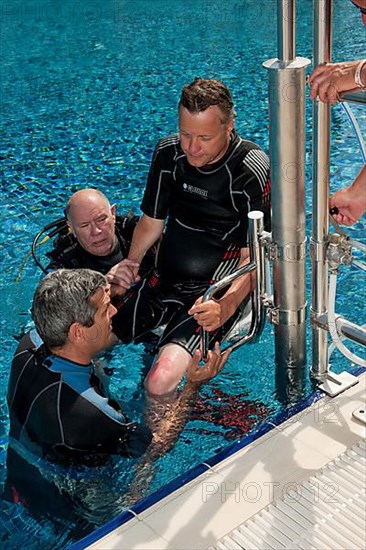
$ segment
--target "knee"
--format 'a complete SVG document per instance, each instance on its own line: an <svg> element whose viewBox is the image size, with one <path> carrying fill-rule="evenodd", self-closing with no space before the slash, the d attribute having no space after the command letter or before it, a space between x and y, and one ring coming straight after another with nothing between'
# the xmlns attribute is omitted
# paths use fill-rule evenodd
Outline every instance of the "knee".
<svg viewBox="0 0 366 550"><path fill-rule="evenodd" d="M158 358L151 370L149 372L145 380L145 388L150 394L158 396L164 395L174 391L178 385L181 377L175 370L173 364L168 359L161 357L163 358Z"/></svg>

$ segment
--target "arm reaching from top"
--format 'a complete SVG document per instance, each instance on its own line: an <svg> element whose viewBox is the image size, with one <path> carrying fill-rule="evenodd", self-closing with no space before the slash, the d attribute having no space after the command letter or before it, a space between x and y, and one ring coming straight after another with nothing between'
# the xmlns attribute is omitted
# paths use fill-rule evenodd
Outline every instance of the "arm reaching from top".
<svg viewBox="0 0 366 550"><path fill-rule="evenodd" d="M336 209L336 213L332 213L333 217L337 223L347 225L353 225L362 215L366 208L366 165L364 165L359 174L354 181L349 187L337 191L331 198L329 203L330 209Z"/></svg>
<svg viewBox="0 0 366 550"><path fill-rule="evenodd" d="M355 80L355 76L357 68L362 61L357 59L355 61L323 64L316 67L309 77L308 81L311 87L310 97L314 100L318 97L322 102L335 104L339 101L338 94L359 88ZM360 74L360 81L366 84L366 63L364 63Z"/></svg>

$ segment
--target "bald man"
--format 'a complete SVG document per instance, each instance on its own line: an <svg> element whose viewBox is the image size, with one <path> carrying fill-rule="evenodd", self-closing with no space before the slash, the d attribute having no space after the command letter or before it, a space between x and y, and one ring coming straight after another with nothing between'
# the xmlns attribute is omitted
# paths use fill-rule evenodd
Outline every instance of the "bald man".
<svg viewBox="0 0 366 550"><path fill-rule="evenodd" d="M135 275L140 263L127 259L132 234L138 218L132 215L116 216L116 210L115 205L111 205L106 196L98 190L88 188L75 192L68 201L65 212L70 233L61 236L56 240L55 249L47 254L51 259L48 270L53 270L61 268L89 268L104 274L111 285L111 296L123 296L126 292L141 277ZM141 274L147 273L154 263L154 255L151 251L143 262Z"/></svg>

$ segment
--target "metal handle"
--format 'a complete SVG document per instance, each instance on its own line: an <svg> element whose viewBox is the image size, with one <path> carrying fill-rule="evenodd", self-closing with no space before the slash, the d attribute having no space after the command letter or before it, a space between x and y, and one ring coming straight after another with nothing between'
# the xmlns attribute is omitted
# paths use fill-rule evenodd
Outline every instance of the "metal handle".
<svg viewBox="0 0 366 550"><path fill-rule="evenodd" d="M236 342L231 349L236 349L240 346L250 341L263 330L265 319L265 308L261 297L265 295L268 281L266 279L268 273L268 269L266 269L263 243L261 241L261 237L263 233L263 213L258 211L253 211L248 214L249 224L249 237L250 263L245 265L208 288L203 297L203 302L210 300L218 291L223 289L228 286L239 277L254 270L257 270L255 290L252 296L252 319L251 326L248 333ZM202 359L206 360L209 346L209 333L202 328L201 330Z"/></svg>

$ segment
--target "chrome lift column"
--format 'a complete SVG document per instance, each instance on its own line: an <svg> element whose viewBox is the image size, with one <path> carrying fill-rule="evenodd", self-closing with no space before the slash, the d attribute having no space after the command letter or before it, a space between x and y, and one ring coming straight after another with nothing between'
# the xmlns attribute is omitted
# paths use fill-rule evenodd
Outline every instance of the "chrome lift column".
<svg viewBox="0 0 366 550"><path fill-rule="evenodd" d="M269 132L272 190L272 241L270 245L270 258L273 263L273 282L274 288L273 307L270 311L270 318L275 327L276 362L281 369L301 367L306 363L306 305L305 272L306 239L305 232L305 194L304 190L305 172L305 70L310 62L307 58L295 57L295 1L278 0L278 59L270 59L263 64L268 69L269 85Z"/></svg>
<svg viewBox="0 0 366 550"><path fill-rule="evenodd" d="M313 213L312 235L310 250L312 261L312 299L311 316L312 320L328 311L328 263L326 254L329 230L329 177L330 155L330 105L316 100L313 105ZM332 0L314 0L313 26L314 30L314 67L320 64L330 62L331 56L331 28ZM322 380L326 377L328 370L328 331L317 324L312 322L312 374L317 380Z"/></svg>

